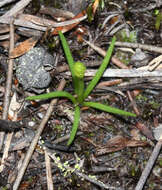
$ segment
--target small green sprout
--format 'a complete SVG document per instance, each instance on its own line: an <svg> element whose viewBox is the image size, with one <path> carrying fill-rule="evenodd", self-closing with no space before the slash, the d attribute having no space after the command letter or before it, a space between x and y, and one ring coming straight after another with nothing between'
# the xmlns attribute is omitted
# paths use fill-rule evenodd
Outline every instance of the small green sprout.
<svg viewBox="0 0 162 190"><path fill-rule="evenodd" d="M114 36L113 38L105 57L104 57L103 61L95 75L88 85L86 89L84 87L84 74L86 70L86 68L83 63L79 62L74 62L73 58L70 51L68 44L64 36L60 31L59 34L61 41L70 70L72 77L72 79L75 95L77 95L77 98L69 93L64 91L58 91L40 95L27 97L26 100L35 100L40 99L40 100L59 97L65 97L69 99L73 103L74 107L74 120L71 133L67 145L71 145L76 135L77 130L80 122L80 117L81 107L84 106L90 107L103 111L111 113L116 114L127 116L131 116L135 117L136 115L133 113L128 112L117 108L114 108L110 106L104 105L100 103L92 102L85 101L85 100L94 88L102 76L109 62L113 51L116 39Z"/></svg>
<svg viewBox="0 0 162 190"><path fill-rule="evenodd" d="M134 31L128 31L124 29L120 31L119 30L118 34L117 34L121 41L126 42L134 43L137 42L137 32L133 30Z"/></svg>
<svg viewBox="0 0 162 190"><path fill-rule="evenodd" d="M155 23L155 27L156 31L159 31L162 20L162 12L161 12L158 10L156 10L155 14L156 18Z"/></svg>

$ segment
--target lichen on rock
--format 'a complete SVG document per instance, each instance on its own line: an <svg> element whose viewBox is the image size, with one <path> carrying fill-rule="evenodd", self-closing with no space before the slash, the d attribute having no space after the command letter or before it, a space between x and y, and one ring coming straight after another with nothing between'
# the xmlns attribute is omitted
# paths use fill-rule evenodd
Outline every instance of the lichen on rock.
<svg viewBox="0 0 162 190"><path fill-rule="evenodd" d="M18 80L22 85L24 89L25 90L29 91L33 91L37 93L41 93L46 89L44 88L48 87L51 81L51 77L48 71L48 70L53 68L54 63L54 59L53 56L48 53L44 48L40 47L36 47L32 49L29 52L22 56L17 59L16 60L17 63L16 74Z"/></svg>

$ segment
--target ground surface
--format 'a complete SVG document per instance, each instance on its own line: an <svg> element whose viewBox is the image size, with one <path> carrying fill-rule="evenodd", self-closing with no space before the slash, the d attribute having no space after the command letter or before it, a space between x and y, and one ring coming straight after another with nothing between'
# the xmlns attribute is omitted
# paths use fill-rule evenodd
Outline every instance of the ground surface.
<svg viewBox="0 0 162 190"><path fill-rule="evenodd" d="M73 109L70 103L64 99L59 100L41 136L44 141L46 146L55 150L62 163L68 162L72 168L76 163L77 157L84 161L82 168L85 174L96 176L97 180L101 181L112 188L117 189L133 190L136 185L156 142L155 138L151 138L141 133L136 124L139 122L146 126L152 132L162 121L162 92L160 80L156 85L149 83L143 83L140 85L129 85L122 91L122 95L106 88L94 90L90 98L91 100L110 105L127 111L134 112L133 107L134 102L140 113L138 119L126 118L113 115L90 109L84 111L81 116L82 120L79 129L80 135L77 136L74 143L70 149L66 149L67 140L58 144L54 144L55 140L70 133L72 122L69 114ZM79 27L84 27L86 34L82 37L92 42L98 46L106 50L112 36L109 31L110 27L116 22L117 17L107 22L102 29L102 26L107 17L115 12L120 16L120 20L116 28L122 24L126 24L122 27L128 31L128 37L125 31L124 38L119 31L114 33L117 37L118 41L128 41L151 45L162 47L162 25L157 31L155 28L156 17L155 10L162 11L162 7L146 10L146 8L152 5L153 1L144 1L134 0L122 1L114 0L110 2L105 0L103 7L98 9L92 22L84 21L79 24ZM20 189L32 189L43 190L47 189L45 160L44 153L38 145L34 153L21 183ZM54 189L81 190L91 189L96 190L102 189L99 186L77 176L74 173L65 175L51 160ZM79 60L87 64L88 68L98 68L97 63L102 62L102 57L83 42L78 42L76 37L75 28L66 33L65 35L75 60ZM42 118L46 111L49 101L45 101L34 104L28 103L21 110L19 116L30 130L31 134L36 130L40 123ZM23 149L10 152L4 170L0 175L0 189L6 189L8 181L13 182L12 177L17 171L18 161L24 157L28 147L24 145ZM59 42L55 44L56 39L47 36L42 42L36 45L45 47L57 60L57 67L67 64L66 60ZM155 52L142 50L148 57L147 62L137 61L131 61L132 52L120 52L115 46L114 55L130 67L137 68L148 64L148 62L161 54ZM144 188L146 190L160 190L162 182L160 177L162 173L162 154L160 154ZM71 79L63 73L57 73L57 75L50 74L53 77L49 87L50 90L56 90L59 82L62 78L66 78L67 82L65 89L67 91L72 92ZM45 6L55 7L69 10L75 12L79 9L77 1L73 1L74 7L70 6L68 1L45 1ZM12 92L16 91L18 95L18 102L23 100L29 94L22 88L21 84L17 85L13 83ZM38 5L42 3L36 0L27 7L25 11L32 14L40 15ZM133 90L139 90L138 95L133 97L132 103L127 96L129 89L133 95ZM3 67L1 71L3 78L0 86L4 89L6 77L5 73L6 71ZM102 78L101 82L121 78ZM118 68L111 61L109 68ZM130 32L134 33L133 40L130 37ZM20 41L27 37L20 35ZM122 80L129 83L129 77ZM1 98L1 106L3 103L3 92ZM14 82L17 77L14 70ZM12 184L7 186L12 190ZM92 3L89 0L87 4ZM26 142L25 136L23 142Z"/></svg>

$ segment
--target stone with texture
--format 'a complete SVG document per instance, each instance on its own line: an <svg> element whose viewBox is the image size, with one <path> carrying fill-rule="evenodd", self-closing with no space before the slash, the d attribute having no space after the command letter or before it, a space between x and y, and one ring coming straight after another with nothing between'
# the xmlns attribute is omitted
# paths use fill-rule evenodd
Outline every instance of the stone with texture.
<svg viewBox="0 0 162 190"><path fill-rule="evenodd" d="M51 78L49 73L48 70L52 69L54 64L54 60L53 56L48 53L44 48L40 47L36 47L32 49L29 52L17 59L16 58L17 63L16 74L18 80L22 85L24 89L24 90L33 91L37 93L42 93L47 86L48 88L49 83L51 82Z"/></svg>

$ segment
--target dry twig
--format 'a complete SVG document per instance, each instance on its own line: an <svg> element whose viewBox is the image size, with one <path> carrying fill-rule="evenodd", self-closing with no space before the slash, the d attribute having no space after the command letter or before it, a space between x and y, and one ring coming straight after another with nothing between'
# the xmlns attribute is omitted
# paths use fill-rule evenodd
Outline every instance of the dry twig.
<svg viewBox="0 0 162 190"><path fill-rule="evenodd" d="M153 71L155 69L161 64L162 67L161 61L162 63L162 55L161 55L157 57L152 60L149 64L149 68L148 69L149 71Z"/></svg>
<svg viewBox="0 0 162 190"><path fill-rule="evenodd" d="M36 16L25 14L20 14L16 19L15 17L14 25L15 25L19 26L33 29L42 31L46 31L48 27L52 27L54 28L58 27L62 27L78 23L79 22L86 19L87 17L87 15L85 15L81 17L77 18L62 22L58 22L58 23L48 19L41 18ZM7 24L9 24L11 20L11 18L9 17L2 17L4 16L0 17L0 23Z"/></svg>
<svg viewBox="0 0 162 190"><path fill-rule="evenodd" d="M156 70L151 72L146 70L136 69L106 69L102 77L118 77L122 78L124 77L129 78L140 77L138 78L147 77L162 77L162 69ZM90 77L94 76L97 71L98 70L92 69L88 69L85 74L85 77ZM69 72L64 73L68 76L72 75L69 73L71 72Z"/></svg>
<svg viewBox="0 0 162 190"><path fill-rule="evenodd" d="M44 153L45 151L45 157L46 169L47 183L48 190L53 190L54 189L53 185L52 174L51 169L50 158L45 148Z"/></svg>
<svg viewBox="0 0 162 190"><path fill-rule="evenodd" d="M153 52L160 53L162 54L162 47L158 47L150 45L144 44L135 43L123 42L115 42L115 46L119 46L131 48L139 48L144 50Z"/></svg>
<svg viewBox="0 0 162 190"><path fill-rule="evenodd" d="M7 118L8 120L8 111L10 99L11 87L12 83L13 69L13 65L14 63L12 59L10 59L8 65L7 78L6 85L5 94L4 101L4 105L2 119L6 120ZM14 31L13 22L11 22L10 27L10 36L11 34L10 41L10 53L14 48ZM6 133L2 132L0 134L0 151L2 148L5 134Z"/></svg>
<svg viewBox="0 0 162 190"><path fill-rule="evenodd" d="M154 148L154 149L150 157L144 170L143 171L141 176L139 180L135 189L136 190L142 190L144 186L144 184L145 184L148 177L155 162L159 154L160 150L162 146L162 136L160 140L159 140Z"/></svg>

